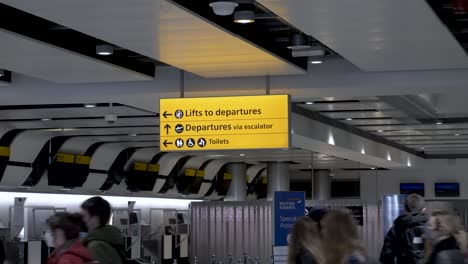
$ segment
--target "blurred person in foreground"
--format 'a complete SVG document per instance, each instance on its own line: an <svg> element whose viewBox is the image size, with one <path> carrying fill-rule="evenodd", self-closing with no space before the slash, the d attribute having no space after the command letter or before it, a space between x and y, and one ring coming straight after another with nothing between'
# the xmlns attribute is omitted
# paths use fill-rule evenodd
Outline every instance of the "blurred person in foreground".
<svg viewBox="0 0 468 264"><path fill-rule="evenodd" d="M445 202L436 202L429 211L429 220L426 225L425 240L426 244L425 259L424 263L429 264L463 264L468 245L467 235L461 226L459 217L455 213L451 205Z"/></svg>
<svg viewBox="0 0 468 264"><path fill-rule="evenodd" d="M324 256L325 264L352 264L375 263L374 261L370 260L367 254L362 242L359 237L359 233L357 225L351 214L345 210L330 210L325 215L321 222L322 230L322 247Z"/></svg>
<svg viewBox="0 0 468 264"><path fill-rule="evenodd" d="M406 214L399 216L394 222L393 226L386 235L380 257L380 262L383 264L414 264L419 263L424 257L424 243L423 236L425 228L425 225L428 219L427 215L425 213L425 202L422 196L415 194L411 194L406 198L405 205Z"/></svg>
<svg viewBox="0 0 468 264"><path fill-rule="evenodd" d="M79 240L80 226L82 219L81 214L58 213L47 220L49 230L45 233L45 240L49 247L54 247L55 250L48 259L47 264L80 264L91 263L92 259L90 252L86 248Z"/></svg>
<svg viewBox="0 0 468 264"><path fill-rule="evenodd" d="M289 250L288 255L288 264L324 264L322 255L321 251L320 242L321 241L317 223L308 217L302 217L297 220L293 227L292 232L288 238L288 246Z"/></svg>
<svg viewBox="0 0 468 264"><path fill-rule="evenodd" d="M92 197L84 202L81 207L84 221L88 230L88 236L83 239L83 243L91 253L92 257L101 264L122 264L124 260L124 240L118 228L108 225L111 215L111 206L107 201L100 197Z"/></svg>

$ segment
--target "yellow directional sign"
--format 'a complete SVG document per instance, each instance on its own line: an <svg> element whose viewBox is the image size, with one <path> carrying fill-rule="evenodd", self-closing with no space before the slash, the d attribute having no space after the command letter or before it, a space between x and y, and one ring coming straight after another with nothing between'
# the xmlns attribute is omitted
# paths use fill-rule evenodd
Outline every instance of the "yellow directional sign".
<svg viewBox="0 0 468 264"><path fill-rule="evenodd" d="M266 149L289 148L289 95L269 95L267 96L249 96L194 98L160 99L160 120L161 150L166 151L226 150L247 149Z"/></svg>

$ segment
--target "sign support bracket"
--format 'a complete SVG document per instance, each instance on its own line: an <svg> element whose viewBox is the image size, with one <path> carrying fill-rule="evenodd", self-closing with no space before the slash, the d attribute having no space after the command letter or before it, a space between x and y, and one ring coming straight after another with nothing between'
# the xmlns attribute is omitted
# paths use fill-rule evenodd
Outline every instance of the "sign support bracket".
<svg viewBox="0 0 468 264"><path fill-rule="evenodd" d="M265 89L266 95L270 95L270 76L268 75L266 76L265 77Z"/></svg>
<svg viewBox="0 0 468 264"><path fill-rule="evenodd" d="M179 71L180 75L179 73L180 81L180 98L184 98L185 96L185 71L183 70L181 70Z"/></svg>

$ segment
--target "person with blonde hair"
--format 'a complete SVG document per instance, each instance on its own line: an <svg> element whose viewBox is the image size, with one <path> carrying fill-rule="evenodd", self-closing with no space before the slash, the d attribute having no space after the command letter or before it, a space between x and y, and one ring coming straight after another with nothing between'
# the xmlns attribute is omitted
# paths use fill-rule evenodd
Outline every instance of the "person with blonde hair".
<svg viewBox="0 0 468 264"><path fill-rule="evenodd" d="M288 238L288 264L324 264L322 256L320 233L316 222L314 222L311 218L307 217L303 217L298 219L294 225L291 233Z"/></svg>
<svg viewBox="0 0 468 264"><path fill-rule="evenodd" d="M345 210L330 210L324 217L321 223L322 229L322 241L325 264L355 264L374 262L369 260L365 249L359 237L357 225L351 214Z"/></svg>
<svg viewBox="0 0 468 264"><path fill-rule="evenodd" d="M459 217L454 212L450 204L439 202L431 208L429 215L430 217L428 222L427 222L425 235L426 241L425 264L464 264L464 255L467 250L467 236L461 227Z"/></svg>

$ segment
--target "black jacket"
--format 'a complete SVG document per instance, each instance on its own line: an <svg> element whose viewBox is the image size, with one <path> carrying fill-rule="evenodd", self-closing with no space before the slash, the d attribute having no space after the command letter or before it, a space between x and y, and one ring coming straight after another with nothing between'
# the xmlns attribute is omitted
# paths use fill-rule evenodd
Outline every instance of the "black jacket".
<svg viewBox="0 0 468 264"><path fill-rule="evenodd" d="M464 257L460 250L456 240L454 237L449 237L449 238L442 240L435 245L432 252L427 264L464 264Z"/></svg>
<svg viewBox="0 0 468 264"><path fill-rule="evenodd" d="M419 263L424 256L424 244L422 240L422 235L425 223L427 222L428 218L425 214L419 213L411 213L398 217L394 222L394 226L390 229L385 238L384 243L380 257L380 262L383 264L412 264Z"/></svg>

